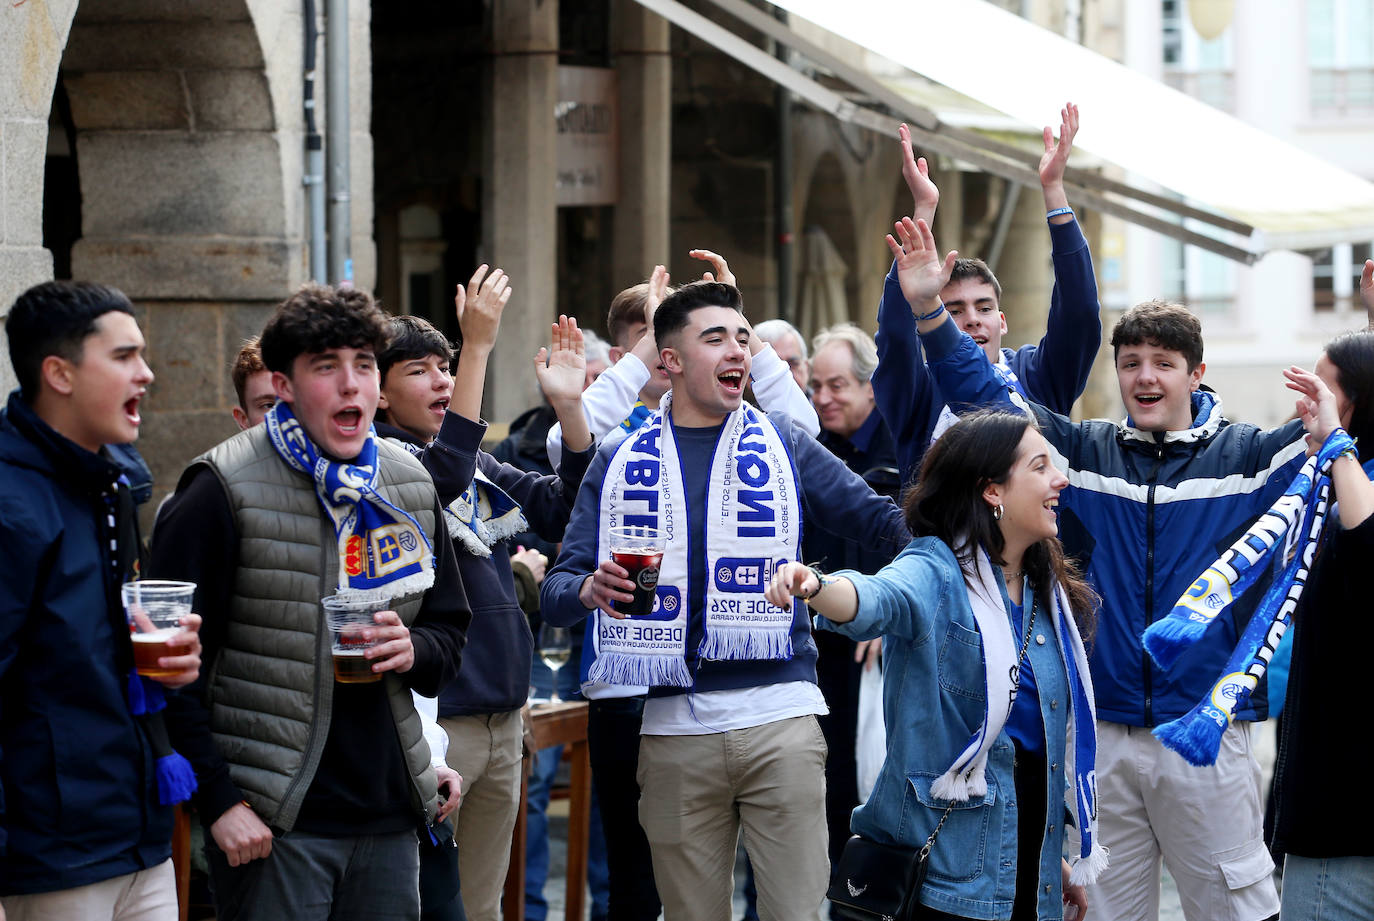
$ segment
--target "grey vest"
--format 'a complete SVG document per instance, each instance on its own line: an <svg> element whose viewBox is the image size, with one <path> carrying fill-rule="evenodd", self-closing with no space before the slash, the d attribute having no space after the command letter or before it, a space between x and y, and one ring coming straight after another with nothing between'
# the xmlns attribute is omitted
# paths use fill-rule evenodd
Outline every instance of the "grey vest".
<svg viewBox="0 0 1374 921"><path fill-rule="evenodd" d="M339 564L335 532L319 503L311 479L287 466L271 445L261 424L224 442L192 462L206 465L219 477L229 498L237 530L239 555L224 646L210 675L207 699L215 742L230 766L230 775L256 813L270 826L282 832L290 831L317 769L329 730L334 683L329 638L319 600L336 590ZM435 536L437 499L431 479L419 462L406 452L379 440L377 489L390 502L412 514L431 537ZM410 691L392 674L384 678L399 741L411 776L414 808L432 822L437 808L437 784ZM396 598L393 607L408 627L419 613L423 592Z"/></svg>

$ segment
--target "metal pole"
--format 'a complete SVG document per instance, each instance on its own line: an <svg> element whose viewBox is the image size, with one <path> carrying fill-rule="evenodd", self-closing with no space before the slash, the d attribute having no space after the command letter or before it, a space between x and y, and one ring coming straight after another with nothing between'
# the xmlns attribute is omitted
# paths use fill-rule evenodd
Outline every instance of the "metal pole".
<svg viewBox="0 0 1374 921"><path fill-rule="evenodd" d="M793 298L793 270L795 255L795 220L793 202L792 94L780 84L775 92L776 122L778 142L774 183L777 267L778 316L795 322ZM774 56L785 62L790 62L790 50L777 43ZM786 24L788 15L783 9L775 9L775 16Z"/></svg>
<svg viewBox="0 0 1374 921"><path fill-rule="evenodd" d="M308 204L310 248L310 276L313 281L322 282L327 278L327 243L323 145L316 119L315 85L318 36L317 18L315 0L303 0L304 38L304 65L303 96L305 127L305 175L302 180L306 190Z"/></svg>
<svg viewBox="0 0 1374 921"><path fill-rule="evenodd" d="M327 131L326 164L328 183L328 280L335 285L351 284L353 276L350 243L350 216L349 42L348 0L326 0L326 99Z"/></svg>

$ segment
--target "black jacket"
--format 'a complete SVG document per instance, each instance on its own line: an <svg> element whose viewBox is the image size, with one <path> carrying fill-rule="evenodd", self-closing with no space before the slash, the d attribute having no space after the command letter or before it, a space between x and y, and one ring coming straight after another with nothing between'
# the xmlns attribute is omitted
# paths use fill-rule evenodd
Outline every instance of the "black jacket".
<svg viewBox="0 0 1374 921"><path fill-rule="evenodd" d="M0 581L0 895L54 891L94 883L154 866L169 858L173 810L158 804L151 751L147 738L129 712L124 691L133 655L118 585L131 577L139 549L133 500L115 464L72 443L42 422L16 391L0 419L0 554L6 570Z"/></svg>

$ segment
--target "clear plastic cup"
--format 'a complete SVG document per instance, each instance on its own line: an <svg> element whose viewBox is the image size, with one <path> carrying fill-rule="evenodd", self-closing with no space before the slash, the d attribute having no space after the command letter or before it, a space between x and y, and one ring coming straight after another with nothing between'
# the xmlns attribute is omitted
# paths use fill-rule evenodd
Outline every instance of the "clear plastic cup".
<svg viewBox="0 0 1374 921"><path fill-rule="evenodd" d="M121 586L121 595L133 643L136 671L143 676L154 678L178 674L180 670L160 668L158 661L161 657L181 655L183 651L168 646L167 641L183 631L181 619L191 613L196 584L191 582L151 580L128 582Z"/></svg>
<svg viewBox="0 0 1374 921"><path fill-rule="evenodd" d="M367 640L362 635L365 628L376 625L374 614L390 609L391 598L377 593L353 592L323 598L321 602L326 614L326 620L331 636L331 646L335 681L349 685L381 681L382 675L372 671L372 661L365 657L366 651L375 645L375 640Z"/></svg>

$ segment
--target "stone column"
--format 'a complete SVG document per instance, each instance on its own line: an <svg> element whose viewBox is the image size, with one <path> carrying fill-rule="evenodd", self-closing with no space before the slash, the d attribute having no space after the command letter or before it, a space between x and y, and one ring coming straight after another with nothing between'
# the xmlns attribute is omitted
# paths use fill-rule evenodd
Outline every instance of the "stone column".
<svg viewBox="0 0 1374 921"><path fill-rule="evenodd" d="M671 60L669 56L669 23L631 0L615 0L613 23L614 64L617 72L619 149L618 153L619 189L614 214L613 280L618 290L648 277L654 265L676 256L680 265L685 254L669 254L670 177L671 171Z"/></svg>
<svg viewBox="0 0 1374 921"><path fill-rule="evenodd" d="M485 391L484 415L505 422L542 399L531 366L531 358L547 338L555 302L557 231L555 188L556 153L554 111L557 95L558 0L494 0L491 6L492 57L484 143L483 232L487 261L509 273L514 289L489 366L489 381Z"/></svg>
<svg viewBox="0 0 1374 921"><path fill-rule="evenodd" d="M59 62L73 11L50 9L44 4L8 5L0 14L0 79L8 90L0 98L0 324L6 317L16 297L30 286L53 278L52 254L42 246L42 205L49 111ZM8 357L8 344L0 325L0 400L17 384Z"/></svg>

